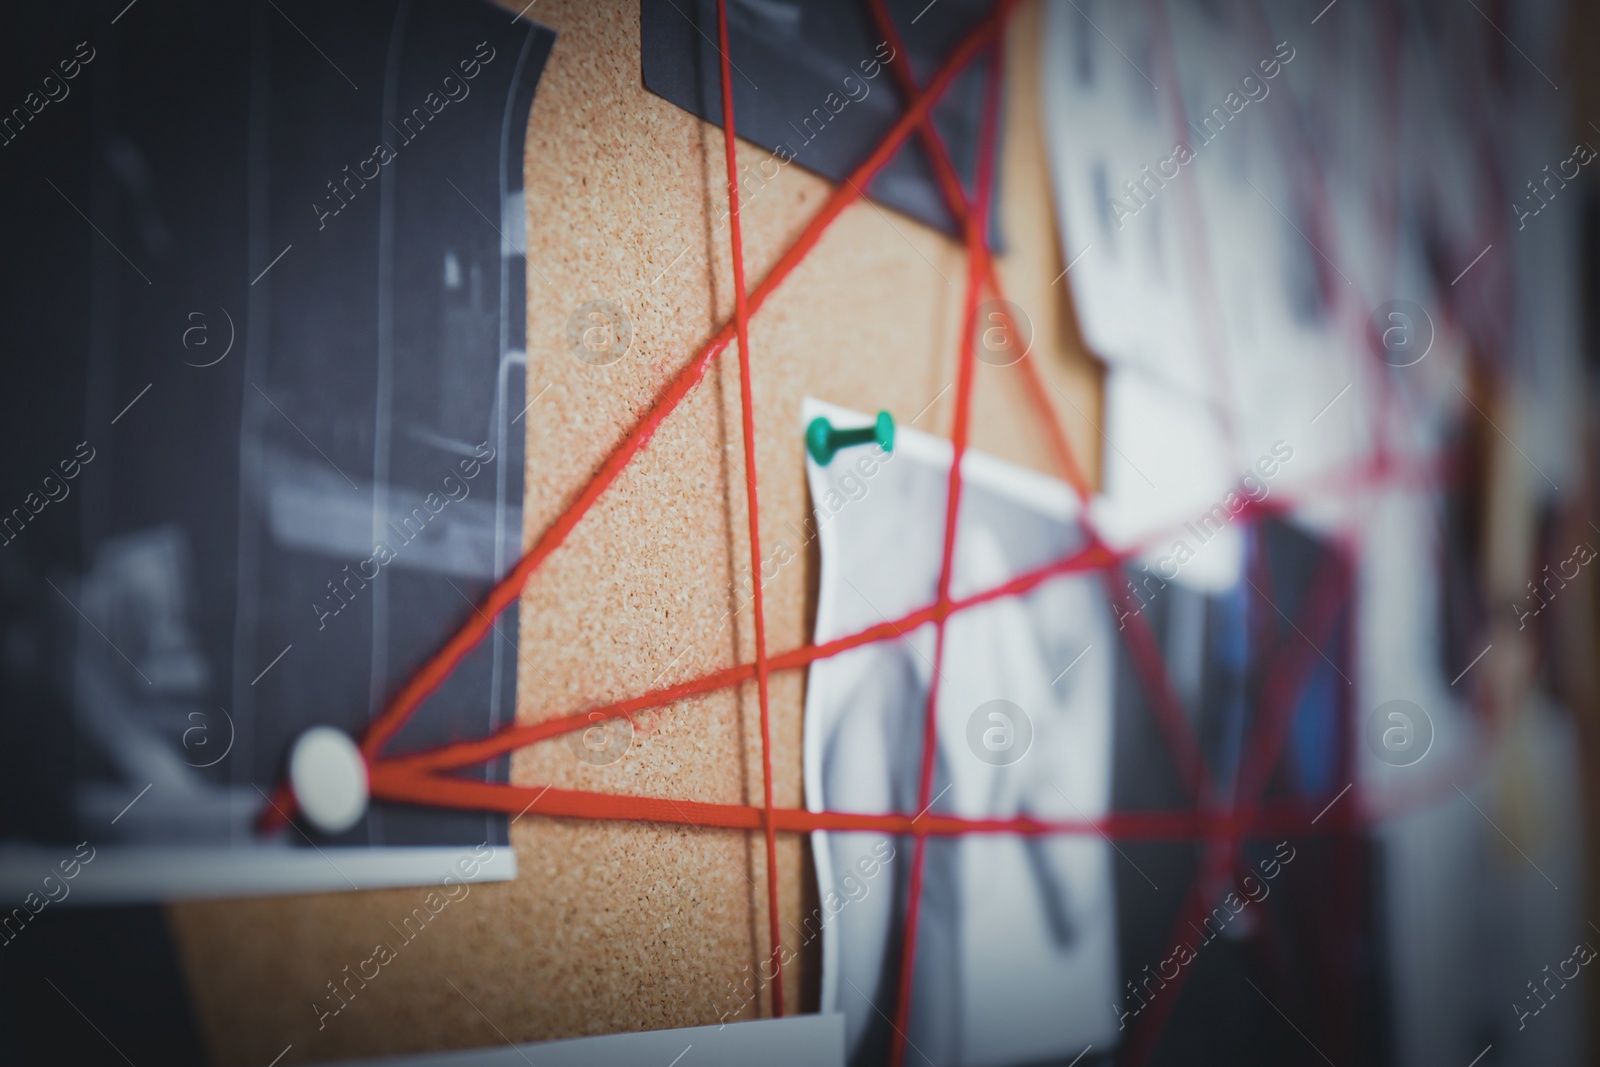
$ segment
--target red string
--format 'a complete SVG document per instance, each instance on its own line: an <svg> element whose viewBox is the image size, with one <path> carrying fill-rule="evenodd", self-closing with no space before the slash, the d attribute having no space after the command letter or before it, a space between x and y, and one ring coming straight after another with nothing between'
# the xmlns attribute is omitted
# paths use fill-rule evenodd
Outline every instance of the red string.
<svg viewBox="0 0 1600 1067"><path fill-rule="evenodd" d="M769 703L769 683L764 611L756 452L741 223L734 108L726 0L717 0L724 140L731 225L731 249L735 299L735 318L741 381L741 411L747 490L750 560L753 585L754 633L762 752L770 957L773 969L771 1004L772 1017L782 1017L784 1013L775 827L772 823L773 795Z"/></svg>
<svg viewBox="0 0 1600 1067"><path fill-rule="evenodd" d="M1241 852L1243 836L1237 829L1249 826L1261 809L1259 799L1268 785L1270 772L1278 763L1299 695L1321 659L1320 644L1334 625L1348 589L1345 564L1337 555L1329 555L1319 566L1305 596L1296 642L1286 633L1281 641L1262 691L1259 716L1252 733L1252 741L1241 760L1235 792L1238 801L1219 819L1236 830L1232 835L1213 835L1181 907L1166 951L1160 958L1168 958L1189 940L1190 928L1214 907L1214 889L1222 875L1232 869ZM1174 987L1167 995L1152 1002L1150 1015L1140 1014L1121 1057L1122 1067L1139 1067L1149 1059L1191 968L1181 968L1179 974L1166 982Z"/></svg>
<svg viewBox="0 0 1600 1067"><path fill-rule="evenodd" d="M975 365L975 339L978 299L981 290L993 178L993 166L1005 38L997 36L988 60L983 116L979 135L976 198L966 216L968 271L958 370L944 540L937 601L942 613L935 622L935 644L925 717L922 757L917 800L919 813L930 808L938 738L937 717L947 630L962 486L962 462L969 438L972 382ZM926 865L926 837L919 832L914 836L908 900L902 938L902 956L890 1059L891 1067L900 1067L904 1058L912 992L923 879Z"/></svg>
<svg viewBox="0 0 1600 1067"><path fill-rule="evenodd" d="M1375 381L1378 394L1376 440L1371 465L1373 482L1382 481L1390 464L1389 425L1395 401L1393 386L1364 321L1366 306L1347 277L1348 292L1327 292L1329 303L1345 310L1344 318L1359 334L1357 348L1366 347L1374 358L1361 364ZM1227 366L1221 359L1220 332L1210 310L1215 301L1203 296L1214 292L1203 220L1193 192L1186 186L1184 222L1193 291L1202 297L1199 305L1207 351L1220 378ZM1292 707L1285 693L1278 714L1266 713L1254 731L1251 748L1242 758L1234 798L1248 805L1266 788L1267 779L1278 760ZM1291 93L1290 110L1297 122L1291 131L1298 134L1301 159L1314 161L1307 168L1314 214L1313 229L1321 239L1317 246L1332 248L1333 261L1340 258L1328 199L1320 169L1316 167L1297 98ZM1166 9L1158 4L1156 27L1160 56L1167 70L1169 108L1178 132L1186 131L1186 116L1172 49ZM1194 885L1188 910L1198 907L1203 912L1211 878L1237 861L1240 845L1237 839L1230 842L1212 842ZM1133 1033L1123 1063L1141 1065L1152 1051L1176 994ZM1329 593L1327 581L1340 585L1345 579L1336 556L1318 571L1321 584L1308 593L1306 612L1316 613ZM1266 41L1266 21L1259 3L1251 7L1256 41ZM1351 701L1341 693L1341 727L1348 738ZM1387 49L1385 59L1394 62L1398 49ZM1386 82L1393 83L1393 71L1386 65ZM1270 704L1269 694L1263 693L1263 704ZM1395 236L1391 229L1390 261ZM1270 592L1260 594L1270 605ZM1304 627L1316 633L1315 622ZM1376 498L1368 498L1368 513ZM1180 923L1179 936L1188 934Z"/></svg>
<svg viewBox="0 0 1600 1067"><path fill-rule="evenodd" d="M1022 376L1025 394L1034 407L1054 460L1082 503L1091 495L1089 483L1065 434L1064 428L1046 391L1047 387L1030 344L1017 364ZM917 133L931 161L946 205L964 231L968 221L969 207L943 138L930 118L926 117L918 124ZM904 98L912 101L920 92L903 43L883 0L868 0L869 9L876 26L894 52L888 64ZM1013 340L1024 336L1010 313L995 259L986 242L980 251L985 279L996 300L1000 302L1005 329Z"/></svg>
<svg viewBox="0 0 1600 1067"><path fill-rule="evenodd" d="M1105 578L1114 605L1119 607L1119 631L1126 630L1127 647L1145 687L1153 711L1179 771L1190 792L1202 807L1209 807L1214 793L1195 735L1176 696L1153 634L1141 612L1129 603L1120 569L1110 568ZM1065 438L1036 363L1027 352L1021 361L1025 391L1049 432L1048 437L1060 467L1084 504L1088 501L1088 486ZM945 146L932 122L925 122L918 128L948 205L957 218L966 221L972 210L963 197ZM904 92L915 93L916 83L902 54L903 46L882 0L869 0L869 7L877 26L896 52L891 67ZM985 242L981 249L990 283L998 299L1004 299L996 269ZM906 1026L903 1017L897 1025L892 1056L896 1062L903 1058ZM914 853L912 901L917 900L920 888L920 853ZM914 953L915 923L911 922L906 933L908 947ZM1081 523L1093 538L1097 536L1086 513ZM1013 337L1018 337L1015 321L1007 321ZM901 1007L910 998L902 985ZM1207 346L1214 358L1220 355L1214 346Z"/></svg>
<svg viewBox="0 0 1600 1067"><path fill-rule="evenodd" d="M1215 788L1193 729L1173 685L1154 632L1142 611L1143 606L1128 588L1124 572L1119 566L1107 570L1105 580L1110 600L1117 610L1119 627L1124 636L1124 643L1157 724L1166 742L1176 770L1188 793L1200 807L1208 807L1215 798Z"/></svg>
<svg viewBox="0 0 1600 1067"><path fill-rule="evenodd" d="M649 411L613 451L573 503L560 515L437 653L419 668L368 727L360 749L370 764L428 696L436 690L474 647L492 631L493 619L517 601L528 580L565 539L653 435L666 418L699 383L711 360L721 353L732 339L735 327L731 321L724 324L665 387ZM895 153L919 121L996 31L997 17L992 15L975 28L953 51L922 95L912 102L881 143L842 185L835 189L801 233L747 298L747 314L754 314L809 253L829 227ZM294 809L292 794L284 782L259 822L263 831L282 827Z"/></svg>
<svg viewBox="0 0 1600 1067"><path fill-rule="evenodd" d="M385 757L374 764L413 771L458 770L569 732L585 729L598 721L631 715L743 683L754 677L754 665L746 663L596 708L589 708L534 724L507 726L488 738L456 743L405 755ZM1052 578L1107 569L1143 551L1139 545L1117 554L1098 542L1093 543L1061 559L1023 573L1001 584L952 602L947 612L952 615L1004 598L1026 594ZM797 669L848 650L881 641L898 639L916 628L936 620L941 612L937 605L928 605L901 616L819 645L805 645L772 656L769 662L771 670ZM1239 515L1240 522L1252 521L1265 507L1254 504ZM1159 543L1165 534L1157 533L1150 541Z"/></svg>
<svg viewBox="0 0 1600 1067"><path fill-rule="evenodd" d="M432 693L475 645L490 633L493 619L516 601L529 578L566 537L676 407L700 381L711 360L721 353L732 339L734 323L725 323L662 393L656 403L605 462L574 503L554 523L505 578L491 590L480 611L473 613L443 649L418 670L370 727L362 747L369 759L376 755L425 698ZM894 126L883 142L832 195L759 285L749 293L746 315L754 314L819 241L823 233L896 152L913 127L995 31L993 17L979 26L951 55L925 93Z"/></svg>
<svg viewBox="0 0 1600 1067"><path fill-rule="evenodd" d="M754 677L754 664L746 663L610 704L527 725L503 727L499 732L481 740L459 742L416 753L379 759L372 766L391 765L420 770L460 769L602 721L665 706L684 699L741 684ZM900 617L818 645L805 645L770 657L770 670L796 669L854 648L882 641L898 639L918 627L936 621L942 614L954 614L1007 597L1025 594L1052 578L1099 569L1118 558L1103 546L1092 545L1059 560L1024 573L1002 584L952 602L944 612L936 605L925 606Z"/></svg>
<svg viewBox="0 0 1600 1067"><path fill-rule="evenodd" d="M414 753L379 758L373 766L389 765L408 770L437 770L460 769L610 719L671 705L680 701L747 682L754 677L754 664L746 663L602 706L531 724L507 726L488 738L454 743ZM1149 545L1163 543L1168 531L1154 533L1144 545L1135 545L1118 554L1097 541L1057 561L1023 573L1002 584L953 602L947 612L954 614L1004 598L1026 594L1052 578L1110 568L1144 552ZM901 616L819 645L806 645L771 656L770 670L798 669L848 650L881 641L898 639L908 632L939 618L940 608L930 604ZM1237 518L1241 522L1251 522L1270 508L1250 501ZM1365 484L1366 478L1333 479ZM1141 665L1136 668L1150 676L1158 673Z"/></svg>
<svg viewBox="0 0 1600 1067"><path fill-rule="evenodd" d="M928 836L958 836L973 833L1006 833L1022 835L1103 835L1112 839L1186 841L1317 832L1310 822L1319 814L1311 805L1287 803L1260 807L1245 817L1222 812L1172 811L1117 812L1096 820L1043 820L1030 817L1003 819L975 819L932 813L860 813L773 807L771 824L783 833L808 833L818 830ZM374 768L370 783L373 798L391 803L601 821L637 821L708 828L760 830L767 820L764 806L749 804L730 804L542 787L509 785L423 773L385 762Z"/></svg>
<svg viewBox="0 0 1600 1067"><path fill-rule="evenodd" d="M1107 584L1120 611L1119 631L1126 629L1125 619L1133 623L1125 639L1163 734L1174 754L1175 763L1191 795L1202 803L1212 792L1207 769L1200 758L1198 742L1176 696L1152 632L1138 610L1132 608L1120 580L1120 571L1107 574ZM1047 440L1061 472L1084 505L1089 501L1089 487L1047 393L1044 379L1030 348L1019 362L1026 394L1047 431ZM919 135L930 156L946 202L953 214L965 225L970 211L943 140L931 120L919 125ZM895 51L889 65L904 93L909 96L918 90L899 36L883 0L867 0L876 25ZM994 258L985 243L982 249L987 280L998 301L1005 300ZM1012 339L1022 336L1008 310L1002 310ZM1093 538L1096 534L1086 511L1080 521Z"/></svg>

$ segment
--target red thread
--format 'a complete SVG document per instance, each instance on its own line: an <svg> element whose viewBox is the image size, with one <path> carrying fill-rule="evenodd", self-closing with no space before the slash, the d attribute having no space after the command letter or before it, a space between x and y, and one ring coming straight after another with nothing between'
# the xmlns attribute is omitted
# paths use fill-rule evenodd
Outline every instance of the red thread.
<svg viewBox="0 0 1600 1067"><path fill-rule="evenodd" d="M754 678L755 665L746 663L607 705L592 707L534 724L504 727L494 735L480 740L459 742L420 752L380 759L373 766L393 766L413 770L458 769L485 761L544 740L587 727L605 719L626 716L737 685ZM847 650L881 641L899 639L916 628L936 620L940 609L934 604L820 645L806 645L770 657L770 670L798 669ZM951 603L950 615L1003 598L1028 592L1052 578L1100 569L1119 558L1101 545L1092 545L1058 561L1024 573L1003 584Z"/></svg>
<svg viewBox="0 0 1600 1067"><path fill-rule="evenodd" d="M771 822L780 833L807 833L817 830L874 832L899 835L948 836L982 833L1101 835L1115 839L1185 841L1292 833L1316 833L1311 821L1319 813L1309 804L1282 804L1252 812L1248 822L1233 814L1180 811L1118 812L1097 820L1044 820L1027 817L1004 819L975 819L937 814L814 812L807 809L774 807ZM422 773L385 763L375 767L370 783L374 799L401 804L603 821L634 821L705 828L761 830L766 819L765 809L760 805L719 803L541 787L507 785Z"/></svg>
<svg viewBox="0 0 1600 1067"><path fill-rule="evenodd" d="M1077 461L1055 409L1046 392L1046 384L1031 350L1031 343L1017 364L1022 373L1025 392L1040 418L1052 456L1081 502L1087 502L1091 493L1088 480ZM963 190L941 135L931 120L925 117L918 125L918 135L931 161L947 206L958 224L965 230L969 211ZM906 100L913 100L920 93L901 39L883 0L867 0L875 24L894 52L888 64ZM993 254L986 242L979 251L986 280L996 300L1002 302L1006 299ZM1021 334L1007 307L1002 311L1010 337L1019 338Z"/></svg>
<svg viewBox="0 0 1600 1067"><path fill-rule="evenodd" d="M1192 728L1171 682L1161 650L1136 598L1128 589L1120 567L1107 569L1105 581L1130 658L1143 687L1154 718L1166 741L1176 770L1190 795L1200 807L1207 807L1214 800L1215 790Z"/></svg>
<svg viewBox="0 0 1600 1067"><path fill-rule="evenodd" d="M731 223L731 249L735 299L735 319L741 379L741 412L747 487L747 503L753 595L756 665L762 750L765 845L768 888L770 955L773 967L771 1009L773 1017L782 1017L784 1010L775 830L772 823L773 799L769 704L769 682L765 629L756 453L742 239L730 49L727 23L726 0L717 0L725 155Z"/></svg>
<svg viewBox="0 0 1600 1067"><path fill-rule="evenodd" d="M976 197L966 215L968 271L957 383L944 542L938 590L939 617L935 620L935 644L925 719L918 797L919 814L930 808L937 747L937 713L947 630L962 484L961 467L969 436L972 382L975 363L974 338L992 189L994 145L1002 71L1003 37L998 37L990 53L985 90L984 113L979 136ZM904 1058L914 974L922 882L926 865L926 836L918 832L914 837L909 892L902 937L902 952L890 1062L892 1067L900 1067Z"/></svg>
<svg viewBox="0 0 1600 1067"><path fill-rule="evenodd" d="M492 631L493 619L517 601L533 573L566 538L669 415L698 384L712 359L719 355L733 337L734 323L725 323L660 393L656 402L603 463L590 482L503 579L492 588L483 603L433 657L423 664L369 725L360 748L370 765L425 699L435 691L473 648ZM819 241L822 235L893 155L925 113L994 34L998 19L991 15L955 48L926 90L897 121L883 141L828 199L759 285L749 293L747 314L754 314ZM283 783L259 823L263 831L282 827L293 810L293 797Z"/></svg>
<svg viewBox="0 0 1600 1067"><path fill-rule="evenodd" d="M1242 845L1241 827L1249 827L1260 808L1258 797L1265 791L1271 770L1277 765L1298 694L1321 656L1317 645L1336 620L1343 599L1338 595L1348 588L1343 561L1331 554L1318 568L1305 597L1303 634L1290 631L1281 638L1279 655L1269 658L1273 668L1266 679L1252 741L1240 763L1235 793L1236 802L1220 820L1236 830L1232 835L1213 837L1183 903L1164 957L1168 959L1187 938L1189 927L1207 912L1220 876L1233 868ZM1191 968L1181 968L1177 978L1167 980L1175 990L1153 1003L1152 1014L1139 1019L1120 1060L1131 1067L1144 1064L1152 1053Z"/></svg>

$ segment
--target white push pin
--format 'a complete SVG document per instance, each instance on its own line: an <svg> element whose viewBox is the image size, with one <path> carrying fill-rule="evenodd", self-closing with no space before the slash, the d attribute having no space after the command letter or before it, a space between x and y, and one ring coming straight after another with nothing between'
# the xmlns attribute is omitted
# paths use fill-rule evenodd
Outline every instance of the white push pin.
<svg viewBox="0 0 1600 1067"><path fill-rule="evenodd" d="M358 748L347 734L333 727L319 726L306 731L296 741L289 760L289 778L298 808L316 829L329 834L341 833L353 827L365 814L369 797L369 785L366 764Z"/></svg>

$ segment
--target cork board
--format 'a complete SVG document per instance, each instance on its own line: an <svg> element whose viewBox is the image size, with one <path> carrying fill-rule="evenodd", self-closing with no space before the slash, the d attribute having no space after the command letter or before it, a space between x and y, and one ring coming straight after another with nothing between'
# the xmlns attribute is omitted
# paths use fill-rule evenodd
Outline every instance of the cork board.
<svg viewBox="0 0 1600 1067"><path fill-rule="evenodd" d="M321 1028L314 1004L422 901L427 888L174 905L167 912L210 1056L222 1064L265 1064L291 1043L285 1063L708 1023L770 1014L767 992L744 1006L736 992L767 953L766 862L760 833L525 817L511 828L520 871L515 882L473 886ZM528 209L528 395L543 394L527 415L525 544L561 513L662 387L733 309L721 131L645 91L640 74L639 6L632 0L542 0L531 13L559 33L533 106L524 159ZM729 350L530 584L521 603L518 720L532 723L753 659L752 617L734 590L749 575L737 355ZM866 410L889 409L900 425L949 433L966 256L957 242L906 217L857 202L750 323L764 553L784 542L793 557L765 587L769 649L789 649L807 640L814 605L815 547L806 543L800 402L807 394ZM1050 205L1037 87L1037 3L1016 14L1008 38L1000 197L1008 250L999 267L1010 297L1032 320L1035 351L1073 445L1091 473L1098 468L1099 371L1077 340ZM639 716L627 755L603 767L581 760L565 738L516 754L513 782L716 802L759 803L762 793L759 712L753 683ZM1025 402L1017 369L977 365L972 446L1051 474L1045 438ZM831 191L830 183L790 165L751 198L743 211L747 276L758 281ZM779 837L781 920L801 958L786 970L786 1010L803 1011L815 994L816 958L797 932L816 899L801 838ZM800 807L803 672L774 674L770 690L775 803ZM598 367L574 357L567 322L581 305L601 298L624 310L633 346L617 363ZM765 149L740 143L740 166L768 158Z"/></svg>

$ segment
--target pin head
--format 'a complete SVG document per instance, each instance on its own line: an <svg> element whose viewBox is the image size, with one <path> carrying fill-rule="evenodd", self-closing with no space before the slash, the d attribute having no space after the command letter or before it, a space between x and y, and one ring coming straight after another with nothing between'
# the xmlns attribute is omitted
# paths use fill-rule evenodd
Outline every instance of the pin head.
<svg viewBox="0 0 1600 1067"><path fill-rule="evenodd" d="M297 739L289 759L289 779L299 810L315 828L327 834L339 834L355 826L366 812L369 798L369 786L366 763L356 745L348 735L332 727L318 726L308 730Z"/></svg>
<svg viewBox="0 0 1600 1067"><path fill-rule="evenodd" d="M807 450L811 457L818 465L825 466L830 462L835 448L832 443L833 429L827 417L820 416L813 419L808 426L805 437Z"/></svg>
<svg viewBox="0 0 1600 1067"><path fill-rule="evenodd" d="M818 416L808 425L806 433L806 446L811 458L819 465L826 467L839 449L855 445L876 443L886 452L893 451L895 431L892 416L886 411L880 411L873 426L844 429L835 428L826 417Z"/></svg>
<svg viewBox="0 0 1600 1067"><path fill-rule="evenodd" d="M874 438L884 452L893 452L895 436L895 427L892 417L888 411L881 409L877 416L874 428Z"/></svg>

